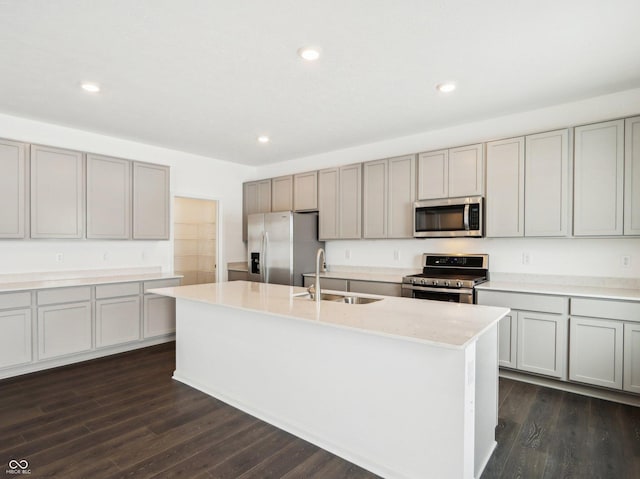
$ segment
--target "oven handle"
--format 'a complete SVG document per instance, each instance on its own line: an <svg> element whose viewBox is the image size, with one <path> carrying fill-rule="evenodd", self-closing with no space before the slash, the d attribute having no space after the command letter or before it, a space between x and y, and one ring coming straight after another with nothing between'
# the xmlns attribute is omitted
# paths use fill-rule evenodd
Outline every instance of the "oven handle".
<svg viewBox="0 0 640 479"><path fill-rule="evenodd" d="M456 294L472 294L473 289L463 288L454 288L432 287L428 287L411 285L407 285L403 284L402 287L404 289L415 290L429 292L453 293Z"/></svg>

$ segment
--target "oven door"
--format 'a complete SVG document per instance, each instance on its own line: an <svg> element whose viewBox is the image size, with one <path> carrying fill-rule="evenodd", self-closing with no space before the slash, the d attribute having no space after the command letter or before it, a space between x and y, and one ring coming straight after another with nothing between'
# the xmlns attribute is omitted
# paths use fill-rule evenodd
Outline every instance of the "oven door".
<svg viewBox="0 0 640 479"><path fill-rule="evenodd" d="M402 284L402 296L406 297L431 300L473 304L474 302L474 290L466 288L453 288L435 287L419 286L407 284Z"/></svg>

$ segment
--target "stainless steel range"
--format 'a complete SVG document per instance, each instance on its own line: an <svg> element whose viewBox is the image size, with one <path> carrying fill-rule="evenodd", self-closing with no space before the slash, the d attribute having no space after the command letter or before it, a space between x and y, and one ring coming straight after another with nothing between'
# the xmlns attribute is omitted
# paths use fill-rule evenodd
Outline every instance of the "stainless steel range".
<svg viewBox="0 0 640 479"><path fill-rule="evenodd" d="M464 303L475 303L475 295L474 286L488 280L488 254L457 254L453 255L423 254L422 261L423 273L403 277L402 296L406 297Z"/></svg>

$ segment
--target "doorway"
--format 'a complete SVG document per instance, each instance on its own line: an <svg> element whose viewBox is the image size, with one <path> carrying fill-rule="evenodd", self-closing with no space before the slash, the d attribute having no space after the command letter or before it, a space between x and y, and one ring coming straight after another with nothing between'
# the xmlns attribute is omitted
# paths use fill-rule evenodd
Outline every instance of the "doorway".
<svg viewBox="0 0 640 479"><path fill-rule="evenodd" d="M174 201L174 272L183 276L182 285L209 283L216 282L217 274L217 243L216 239L218 211L218 201L212 200L175 196Z"/></svg>

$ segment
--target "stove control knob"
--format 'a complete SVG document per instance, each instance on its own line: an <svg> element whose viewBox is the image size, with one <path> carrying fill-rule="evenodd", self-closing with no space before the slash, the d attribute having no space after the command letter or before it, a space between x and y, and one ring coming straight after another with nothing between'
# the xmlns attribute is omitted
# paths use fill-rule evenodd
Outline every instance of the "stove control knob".
<svg viewBox="0 0 640 479"><path fill-rule="evenodd" d="M443 284L445 287L449 287L450 285L450 281L446 280L446 282L445 280Z"/></svg>
<svg viewBox="0 0 640 479"><path fill-rule="evenodd" d="M420 278L420 283L421 285L425 285L426 283L425 279L423 277L421 280Z"/></svg>
<svg viewBox="0 0 640 479"><path fill-rule="evenodd" d="M432 283L433 286L437 286L438 284L438 280L433 280Z"/></svg>
<svg viewBox="0 0 640 479"><path fill-rule="evenodd" d="M456 283L456 287L460 287L458 288L462 287L463 283L461 281L457 281Z"/></svg>

